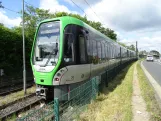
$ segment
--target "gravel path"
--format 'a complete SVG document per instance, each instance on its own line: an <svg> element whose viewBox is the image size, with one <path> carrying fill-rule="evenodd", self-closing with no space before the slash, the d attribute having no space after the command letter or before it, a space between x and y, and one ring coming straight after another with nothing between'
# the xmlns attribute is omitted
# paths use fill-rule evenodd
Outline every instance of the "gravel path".
<svg viewBox="0 0 161 121"><path fill-rule="evenodd" d="M132 101L132 105L133 117L132 121L148 121L150 117L147 111L146 110L146 104L141 94L141 93L138 80L137 73L136 65L135 63L133 78L133 92Z"/></svg>

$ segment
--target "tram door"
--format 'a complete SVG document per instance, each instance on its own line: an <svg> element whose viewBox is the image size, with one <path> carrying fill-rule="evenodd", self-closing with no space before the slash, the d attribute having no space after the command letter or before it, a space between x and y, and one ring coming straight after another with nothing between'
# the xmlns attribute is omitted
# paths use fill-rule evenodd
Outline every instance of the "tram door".
<svg viewBox="0 0 161 121"><path fill-rule="evenodd" d="M80 76L81 80L85 80L89 79L90 75L90 64L88 63L87 48L88 34L87 30L86 32L82 27L79 31L78 38L78 48L79 52L78 50L79 62L80 68L79 68L81 76L80 74Z"/></svg>
<svg viewBox="0 0 161 121"><path fill-rule="evenodd" d="M86 54L86 50L85 37L83 35L79 35L79 48L80 62L81 64L85 64L87 59Z"/></svg>

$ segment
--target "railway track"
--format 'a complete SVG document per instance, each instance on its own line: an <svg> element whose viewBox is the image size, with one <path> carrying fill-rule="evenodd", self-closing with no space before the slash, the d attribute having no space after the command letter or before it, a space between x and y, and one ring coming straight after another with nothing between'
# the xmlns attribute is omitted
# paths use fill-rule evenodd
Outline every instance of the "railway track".
<svg viewBox="0 0 161 121"><path fill-rule="evenodd" d="M17 114L21 111L23 111L31 108L32 106L38 104L36 105L40 104L41 99L36 96L37 95L33 94L28 96L27 96L14 102L8 104L0 107L0 118L1 120L5 120L5 119L13 114Z"/></svg>
<svg viewBox="0 0 161 121"><path fill-rule="evenodd" d="M53 104L45 105L43 106L45 107L39 108L38 108L35 110L30 111L27 115L26 117L22 118L17 118L17 121L38 121L36 120L49 121L54 120L55 118L53 107L54 107L54 102ZM59 113L61 116L64 112L65 109L66 111L68 107L67 106L65 107L60 107L59 112ZM63 117L62 119L64 119Z"/></svg>
<svg viewBox="0 0 161 121"><path fill-rule="evenodd" d="M22 79L20 80L21 79L17 80L17 83L14 79L14 81L8 81L7 83L5 82L1 82L0 85L0 96L2 96L10 93L13 92L23 89L23 83ZM31 79L27 81L27 85L25 86L29 87L33 86L34 82L33 83L33 79Z"/></svg>

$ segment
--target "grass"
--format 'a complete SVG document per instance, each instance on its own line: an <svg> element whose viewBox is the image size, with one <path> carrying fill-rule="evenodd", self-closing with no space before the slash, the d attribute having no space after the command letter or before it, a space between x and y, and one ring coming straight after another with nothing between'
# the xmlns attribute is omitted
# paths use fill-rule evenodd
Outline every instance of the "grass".
<svg viewBox="0 0 161 121"><path fill-rule="evenodd" d="M13 115L7 118L6 121L16 121L17 117L16 114L13 114Z"/></svg>
<svg viewBox="0 0 161 121"><path fill-rule="evenodd" d="M6 95L7 96L1 96L0 99L0 106L5 105L11 102L15 101L24 97L24 91L22 90L20 91ZM35 92L36 88L35 86L32 87L27 89L27 95L28 95Z"/></svg>
<svg viewBox="0 0 161 121"><path fill-rule="evenodd" d="M149 83L140 65L140 60L137 65L138 78L141 91L141 93L146 103L147 110L150 114L151 121L161 121L161 109L160 109L156 99L155 97L155 93L152 87Z"/></svg>
<svg viewBox="0 0 161 121"><path fill-rule="evenodd" d="M99 97L98 95L97 99L90 104L88 106L87 110L86 110L80 115L78 120L81 121L122 121L130 121L132 118L132 108L131 104L132 100L132 93L133 89L132 88L133 72L134 68L134 64L132 64L132 65L126 68L111 82L110 82L108 87L106 88L104 88L103 92Z"/></svg>

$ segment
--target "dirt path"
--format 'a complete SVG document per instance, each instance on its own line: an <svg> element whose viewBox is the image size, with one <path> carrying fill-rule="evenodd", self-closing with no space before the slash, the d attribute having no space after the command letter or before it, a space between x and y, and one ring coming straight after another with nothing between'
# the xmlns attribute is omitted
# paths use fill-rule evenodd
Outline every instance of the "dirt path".
<svg viewBox="0 0 161 121"><path fill-rule="evenodd" d="M133 92L132 101L132 105L133 117L132 121L148 121L149 119L149 115L147 111L146 110L146 105L144 100L141 94L140 87L139 88L139 83L137 75L136 63L134 69L133 82Z"/></svg>

